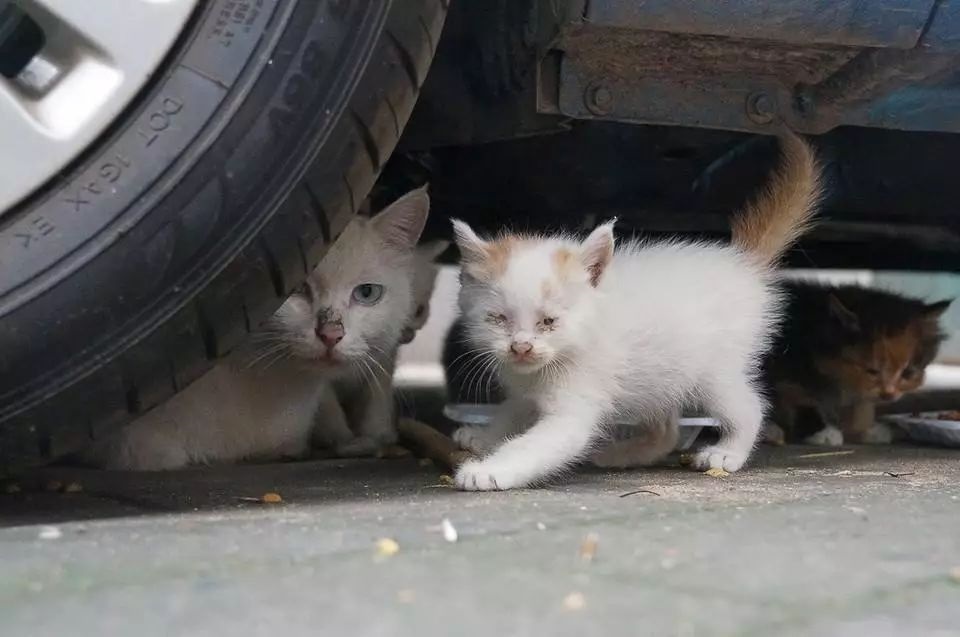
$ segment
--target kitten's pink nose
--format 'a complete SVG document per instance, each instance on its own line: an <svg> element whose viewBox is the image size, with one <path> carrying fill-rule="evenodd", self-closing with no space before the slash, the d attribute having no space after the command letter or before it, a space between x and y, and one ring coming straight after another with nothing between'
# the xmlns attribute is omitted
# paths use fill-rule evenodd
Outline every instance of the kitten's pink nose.
<svg viewBox="0 0 960 637"><path fill-rule="evenodd" d="M900 397L900 392L895 389L886 388L881 391L880 395L881 399L886 400L894 400Z"/></svg>
<svg viewBox="0 0 960 637"><path fill-rule="evenodd" d="M332 349L343 339L345 332L341 323L325 323L315 328L315 333L324 345L329 349Z"/></svg>
<svg viewBox="0 0 960 637"><path fill-rule="evenodd" d="M519 357L525 357L532 353L533 345L527 341L511 342L510 350L513 354Z"/></svg>

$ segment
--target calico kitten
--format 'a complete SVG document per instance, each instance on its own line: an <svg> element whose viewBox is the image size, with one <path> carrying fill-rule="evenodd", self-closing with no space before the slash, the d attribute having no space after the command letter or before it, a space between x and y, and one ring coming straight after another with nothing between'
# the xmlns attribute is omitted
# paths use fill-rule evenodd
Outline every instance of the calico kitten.
<svg viewBox="0 0 960 637"><path fill-rule="evenodd" d="M414 264L413 292L414 306L411 317L404 329L401 344L408 344L414 339L417 333L428 321L430 313L430 301L434 290L439 267L436 261L449 247L450 242L445 240L436 240L419 245L415 251Z"/></svg>
<svg viewBox="0 0 960 637"><path fill-rule="evenodd" d="M489 455L461 465L455 477L457 487L468 490L509 489L542 482L587 455L607 424L618 422L665 422L675 429L675 416L686 403L698 403L724 423L720 441L696 453L694 466L737 471L746 462L760 430L764 406L756 381L758 363L781 312L772 270L779 257L804 229L819 198L818 171L812 151L800 139L790 135L782 140L783 163L768 187L734 220L732 244L681 241L624 243L614 249L613 222L600 225L582 242L566 236L529 237L508 234L494 240L481 239L465 222L453 222L462 262L460 305L469 339L498 365L507 396L490 427L463 427L454 434L460 445Z"/></svg>
<svg viewBox="0 0 960 637"><path fill-rule="evenodd" d="M192 385L87 452L86 459L103 467L136 470L176 469L188 464L301 456L308 452L315 422L321 439L342 455L364 455L396 440L393 416L392 375L396 353L406 321L413 314L414 249L428 214L429 200L424 188L405 195L372 219L353 219L299 292L289 298L248 345L235 352Z"/></svg>
<svg viewBox="0 0 960 637"><path fill-rule="evenodd" d="M783 285L788 298L783 328L766 358L764 366L765 381L772 393L774 408L773 419L787 441L804 441L815 444L840 445L845 439L857 442L889 442L890 431L882 425L875 425L874 407L877 402L894 400L922 385L925 367L934 360L944 336L938 322L951 301L927 303L893 293L855 286L831 286L813 283L791 282ZM778 435L768 431L767 437Z"/></svg>

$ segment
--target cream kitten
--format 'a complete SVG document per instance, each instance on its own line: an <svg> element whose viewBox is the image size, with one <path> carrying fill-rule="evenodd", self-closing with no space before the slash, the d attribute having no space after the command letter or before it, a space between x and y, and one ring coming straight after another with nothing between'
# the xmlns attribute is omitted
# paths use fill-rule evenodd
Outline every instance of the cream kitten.
<svg viewBox="0 0 960 637"><path fill-rule="evenodd" d="M495 240L481 240L465 222L453 221L462 260L461 308L470 340L502 366L501 378L509 394L490 427L464 427L454 434L460 445L489 455L462 465L455 476L456 486L468 490L509 489L539 483L586 456L611 422L668 422L667 438L675 437L676 415L685 404L699 404L724 423L720 441L696 453L693 466L737 471L747 462L760 428L765 406L757 388L757 365L780 314L780 299L774 288L773 265L806 226L819 196L818 171L813 154L804 142L792 136L783 139L783 164L770 185L734 222L732 244L678 241L621 244L614 248L613 221L597 227L583 242L566 236L542 237L503 236ZM669 452L666 443L656 453Z"/></svg>
<svg viewBox="0 0 960 637"><path fill-rule="evenodd" d="M392 375L396 353L406 321L413 311L414 249L428 214L429 200L424 188L407 194L372 219L354 218L331 248L300 291L287 300L252 341L181 392L89 451L87 459L109 468L140 470L176 469L192 463L228 462L248 458L266 459L301 456L308 452L315 423L318 429L315 435L342 455L364 455L396 440L393 416Z"/></svg>
<svg viewBox="0 0 960 637"><path fill-rule="evenodd" d="M417 247L414 259L414 272L413 287L414 307L412 315L404 329L401 344L408 344L415 338L416 334L428 321L430 313L430 301L434 290L439 267L435 260L449 247L450 242L445 240L435 240L423 244Z"/></svg>

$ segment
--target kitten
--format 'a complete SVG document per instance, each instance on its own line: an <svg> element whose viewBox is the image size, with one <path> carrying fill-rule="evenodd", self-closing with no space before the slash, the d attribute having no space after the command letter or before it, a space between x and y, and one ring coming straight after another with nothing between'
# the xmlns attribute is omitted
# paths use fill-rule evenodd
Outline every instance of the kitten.
<svg viewBox="0 0 960 637"><path fill-rule="evenodd" d="M774 407L773 419L787 442L802 440L813 444L840 445L846 439L858 442L890 442L891 431L884 426L875 424L875 404L880 401L892 401L923 384L925 369L934 359L945 336L937 322L951 302L943 301L929 304L893 293L854 286L831 286L813 283L791 282L783 285L788 297L784 325L764 363L765 382L772 391ZM775 426L770 426L767 437L779 435Z"/></svg>
<svg viewBox="0 0 960 637"><path fill-rule="evenodd" d="M189 464L301 456L308 453L315 422L321 439L342 455L364 455L396 440L393 416L392 377L395 356L406 320L413 312L414 249L428 214L429 199L424 188L405 195L372 219L354 218L301 289L287 300L250 343L239 349L187 388L87 452L86 459L106 468L137 470L177 469Z"/></svg>
<svg viewBox="0 0 960 637"><path fill-rule="evenodd" d="M449 247L450 242L445 240L434 240L418 246L415 252L414 261L413 295L414 303L413 312L404 329L400 344L407 344L413 341L416 335L429 319L430 311L430 301L434 290L439 267L436 261Z"/></svg>
<svg viewBox="0 0 960 637"><path fill-rule="evenodd" d="M819 198L818 171L812 151L797 137L783 138L783 163L771 183L734 222L732 244L680 241L614 244L613 221L599 226L582 242L566 236L532 237L505 235L495 240L483 240L465 222L453 221L462 262L460 305L470 341L500 366L507 397L489 427L463 427L454 434L459 444L488 456L462 464L454 477L458 488L469 490L507 489L536 484L560 472L589 453L606 424L618 422L677 422L673 416L687 403L699 403L724 423L719 443L701 450L694 456L695 467L737 470L746 462L760 430L764 405L756 386L757 365L779 316L780 301L774 286L772 267L805 227Z"/></svg>

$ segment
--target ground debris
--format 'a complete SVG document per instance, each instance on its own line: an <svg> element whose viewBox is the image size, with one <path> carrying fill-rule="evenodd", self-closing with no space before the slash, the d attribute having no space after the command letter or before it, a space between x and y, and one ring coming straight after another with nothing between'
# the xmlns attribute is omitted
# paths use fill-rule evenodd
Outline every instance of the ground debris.
<svg viewBox="0 0 960 637"><path fill-rule="evenodd" d="M42 526L38 532L38 538L44 540L54 540L62 538L62 532L57 526Z"/></svg>
<svg viewBox="0 0 960 637"><path fill-rule="evenodd" d="M63 492L66 493L79 493L83 492L83 487L80 483L76 482L70 482L64 487Z"/></svg>
<svg viewBox="0 0 960 637"><path fill-rule="evenodd" d="M581 543L579 550L579 556L582 561L588 562L592 562L596 555L599 542L599 535L594 532L589 532L584 538Z"/></svg>
<svg viewBox="0 0 960 637"><path fill-rule="evenodd" d="M841 451L818 452L798 455L794 458L801 459L806 459L827 457L844 456L853 454L855 450L839 450Z"/></svg>
<svg viewBox="0 0 960 637"><path fill-rule="evenodd" d="M637 490L629 491L621 494L620 493L618 497L622 498L634 495L641 494L651 494L657 496L661 496L661 494L652 490L646 489L639 489Z"/></svg>
<svg viewBox="0 0 960 637"><path fill-rule="evenodd" d="M570 592L563 600L563 608L568 611L579 611L586 607L586 601L584 595L579 592Z"/></svg>
<svg viewBox="0 0 960 637"><path fill-rule="evenodd" d="M277 504L283 502L283 497L278 493L272 492L268 492L258 497L242 496L238 496L236 499L243 502L247 502L269 504Z"/></svg>
<svg viewBox="0 0 960 637"><path fill-rule="evenodd" d="M704 471L706 475L717 478L722 478L726 477L730 475L730 473L723 469L718 467L714 467Z"/></svg>
<svg viewBox="0 0 960 637"><path fill-rule="evenodd" d="M910 476L915 475L915 472L898 473L890 471L884 471L883 474L894 478L898 478Z"/></svg>
<svg viewBox="0 0 960 637"><path fill-rule="evenodd" d="M441 525L441 530L445 540L450 543L454 543L458 541L458 534L457 530L448 518L443 518Z"/></svg>
<svg viewBox="0 0 960 637"><path fill-rule="evenodd" d="M400 551L400 547L398 543L391 538L380 538L375 542L376 552L376 557L379 559L386 559L395 555Z"/></svg>

